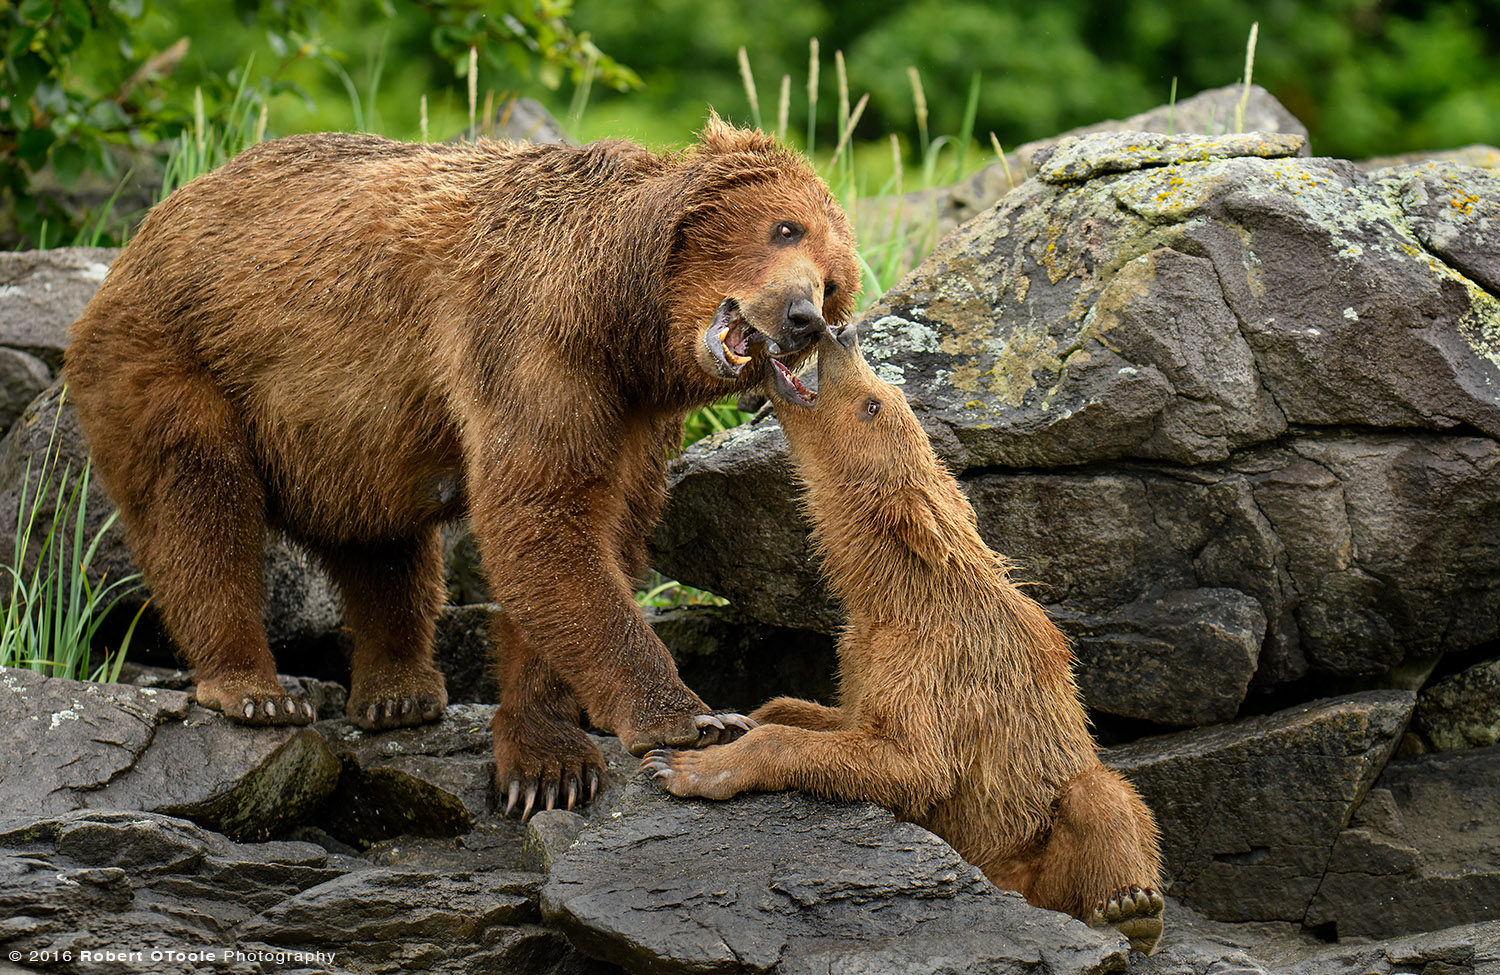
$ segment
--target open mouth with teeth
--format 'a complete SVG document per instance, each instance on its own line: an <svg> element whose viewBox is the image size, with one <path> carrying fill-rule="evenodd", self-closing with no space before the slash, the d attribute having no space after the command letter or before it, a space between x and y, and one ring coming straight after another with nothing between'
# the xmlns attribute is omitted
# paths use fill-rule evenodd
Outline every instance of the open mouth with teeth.
<svg viewBox="0 0 1500 975"><path fill-rule="evenodd" d="M775 340L749 323L743 315L738 302L732 298L725 298L719 305L703 341L723 378L736 378L753 359L756 348L762 347L771 366L771 377L776 390L782 398L802 406L811 406L816 397L779 358L799 350L785 349Z"/></svg>
<svg viewBox="0 0 1500 975"><path fill-rule="evenodd" d="M751 360L753 347L763 345L772 357L782 353L780 345L755 328L743 317L738 302L732 298L725 298L719 305L705 337L706 344L721 373L727 378L736 377Z"/></svg>

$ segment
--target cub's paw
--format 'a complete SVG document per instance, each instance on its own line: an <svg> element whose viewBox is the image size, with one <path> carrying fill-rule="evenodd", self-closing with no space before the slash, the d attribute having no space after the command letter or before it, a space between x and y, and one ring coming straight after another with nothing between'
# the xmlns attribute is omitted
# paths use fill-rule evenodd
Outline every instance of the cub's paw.
<svg viewBox="0 0 1500 975"><path fill-rule="evenodd" d="M314 722L315 714L311 703L300 696L294 697L272 680L267 688L262 681L242 682L226 679L199 681L196 691L196 700L200 705L220 711L232 722L255 726L306 725Z"/></svg>
<svg viewBox="0 0 1500 975"><path fill-rule="evenodd" d="M1118 889L1093 909L1087 923L1093 928L1112 927L1128 938L1131 948L1149 955L1155 951L1163 931L1164 900L1160 892L1148 887L1130 886Z"/></svg>
<svg viewBox="0 0 1500 975"><path fill-rule="evenodd" d="M622 744L632 755L641 756L655 748L700 748L732 741L759 725L756 721L744 715L732 712L712 712L665 717L630 729L622 729L619 735Z"/></svg>
<svg viewBox="0 0 1500 975"><path fill-rule="evenodd" d="M669 792L679 797L695 797L725 800L744 790L736 782L735 768L724 753L730 750L726 748L710 748L705 750L677 751L666 749L653 749L642 758L642 767Z"/></svg>
<svg viewBox="0 0 1500 975"><path fill-rule="evenodd" d="M504 712L497 710L492 722L495 762L495 786L497 801L503 801L503 816L517 815L524 822L537 810L559 808L571 810L592 802L607 784L608 778L603 757L595 743L580 727L559 722L534 720L524 723L508 720Z"/></svg>
<svg viewBox="0 0 1500 975"><path fill-rule="evenodd" d="M446 697L428 693L419 693L358 700L351 698L346 708L346 714L352 723L364 730L375 731L414 726L435 721L441 718L446 708Z"/></svg>

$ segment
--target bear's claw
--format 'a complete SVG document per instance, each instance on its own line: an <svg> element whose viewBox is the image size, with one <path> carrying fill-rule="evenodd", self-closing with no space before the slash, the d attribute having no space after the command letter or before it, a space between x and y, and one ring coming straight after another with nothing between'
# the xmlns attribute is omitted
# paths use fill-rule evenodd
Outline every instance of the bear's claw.
<svg viewBox="0 0 1500 975"><path fill-rule="evenodd" d="M522 778L511 777L506 790L507 799L503 814L508 817L520 805L520 820L525 823L536 810L560 808L571 810L577 805L591 803L601 787L603 776L599 770L590 767L581 774L573 773L543 782L540 778L526 781L523 788Z"/></svg>
<svg viewBox="0 0 1500 975"><path fill-rule="evenodd" d="M199 680L195 690L195 699L199 705L221 711L230 722L255 726L307 725L312 723L316 716L311 703L299 696L293 696L271 678L231 676L224 678Z"/></svg>
<svg viewBox="0 0 1500 975"><path fill-rule="evenodd" d="M360 703L359 707L350 707L348 713L353 723L364 730L371 731L413 726L438 720L445 710L444 703L436 694L412 694L391 697Z"/></svg>
<svg viewBox="0 0 1500 975"><path fill-rule="evenodd" d="M1088 920L1090 927L1112 927L1128 938L1131 948L1149 955L1155 952L1163 930L1164 899L1156 889L1133 886L1119 888L1104 901L1096 904Z"/></svg>
<svg viewBox="0 0 1500 975"><path fill-rule="evenodd" d="M754 720L742 714L722 711L679 716L659 721L653 725L622 731L620 741L632 755L641 756L651 749L664 747L699 748L731 742L758 725Z"/></svg>

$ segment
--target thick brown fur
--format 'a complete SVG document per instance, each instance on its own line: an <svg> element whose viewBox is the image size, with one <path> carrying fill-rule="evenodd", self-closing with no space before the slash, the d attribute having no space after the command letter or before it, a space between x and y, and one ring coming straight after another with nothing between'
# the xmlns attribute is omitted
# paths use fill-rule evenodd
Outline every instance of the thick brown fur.
<svg viewBox="0 0 1500 975"><path fill-rule="evenodd" d="M972 508L952 476L942 467L900 389L879 380L855 349L850 328L840 341L826 335L819 344L819 396L812 407L773 396L806 492L805 503L829 582L849 616L838 646L842 705L836 709L788 698L774 699L751 715L762 724L735 742L695 752L653 751L644 762L675 795L723 798L748 790L800 789L835 798L872 800L942 836L1000 887L1018 890L1033 904L1122 928L1137 946L1151 951L1160 932L1158 831L1152 815L1128 781L1100 764L1074 679L1069 644L1040 606L1010 581L1010 566L981 540Z"/></svg>
<svg viewBox="0 0 1500 975"><path fill-rule="evenodd" d="M447 702L442 678L432 663L433 620L443 600L438 524L468 514L501 615L493 627L504 695L494 721L497 784L547 806L588 796L604 774L601 755L579 726L580 709L639 753L656 744L695 745L734 735L685 684L633 602L629 582L644 569L644 538L664 501L664 467L688 409L760 383L770 367L766 345L747 350L738 376L715 366L704 339L727 298L792 361L806 354L786 317L792 302L813 302L799 329L846 321L859 278L848 221L806 161L763 136L711 118L696 147L664 154L619 141L575 147L495 144L409 145L363 135L299 136L261 144L177 191L151 212L74 328L65 367L79 418L169 630L197 673L197 700L245 723L306 723L312 710L278 686L262 623L261 547L267 530L285 533L318 557L339 589L354 637L349 717L371 730L436 719ZM785 220L799 233L776 236Z"/></svg>

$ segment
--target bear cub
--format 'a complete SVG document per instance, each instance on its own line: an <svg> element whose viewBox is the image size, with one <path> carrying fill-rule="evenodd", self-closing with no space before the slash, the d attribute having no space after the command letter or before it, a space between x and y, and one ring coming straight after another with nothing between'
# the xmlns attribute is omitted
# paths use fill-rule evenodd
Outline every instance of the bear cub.
<svg viewBox="0 0 1500 975"><path fill-rule="evenodd" d="M1031 904L1068 913L1097 927L1114 926L1140 951L1154 952L1163 928L1158 831L1151 812L1128 781L1100 763L1074 679L1068 642L1039 605L1009 580L1010 565L981 540L972 506L937 458L901 390L878 379L859 353L853 326L823 335L818 348L818 393L810 393L791 375L773 375L772 398L806 490L805 503L826 575L849 617L838 645L842 704L837 708L789 698L774 698L751 715L761 725L735 741L698 751L653 750L642 763L674 795L724 799L744 791L798 789L838 799L874 801L941 836L1000 887L1019 891Z"/></svg>

